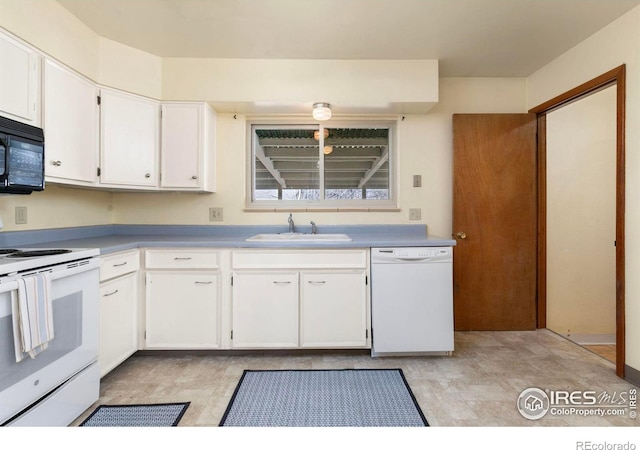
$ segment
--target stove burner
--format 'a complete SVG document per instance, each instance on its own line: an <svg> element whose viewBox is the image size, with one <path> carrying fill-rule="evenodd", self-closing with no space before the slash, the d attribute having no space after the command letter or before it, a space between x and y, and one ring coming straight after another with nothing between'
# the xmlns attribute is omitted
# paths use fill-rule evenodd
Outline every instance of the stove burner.
<svg viewBox="0 0 640 450"><path fill-rule="evenodd" d="M44 256L55 255L68 253L72 251L68 249L48 249L46 250L38 250L16 251L13 253L8 255L7 258L23 258Z"/></svg>
<svg viewBox="0 0 640 450"><path fill-rule="evenodd" d="M14 249L0 249L0 255L3 255L15 253L19 251L20 250Z"/></svg>

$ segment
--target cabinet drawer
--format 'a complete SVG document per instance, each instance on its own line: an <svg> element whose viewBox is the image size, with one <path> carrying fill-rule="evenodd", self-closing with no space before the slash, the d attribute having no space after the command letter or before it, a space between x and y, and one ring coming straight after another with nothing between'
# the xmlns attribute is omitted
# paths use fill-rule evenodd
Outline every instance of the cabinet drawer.
<svg viewBox="0 0 640 450"><path fill-rule="evenodd" d="M316 250L277 250L249 249L247 250L237 250L232 253L232 268L237 269L255 269L288 268L299 269L330 268L334 269L367 268L367 250L362 249Z"/></svg>
<svg viewBox="0 0 640 450"><path fill-rule="evenodd" d="M100 278L100 282L110 279L139 270L139 254L138 249L134 251L129 251L101 257Z"/></svg>
<svg viewBox="0 0 640 450"><path fill-rule="evenodd" d="M186 249L160 249L156 250L147 250L145 253L145 264L147 269L178 269L182 268L189 269L217 269L220 265L220 258L219 251L214 250Z"/></svg>

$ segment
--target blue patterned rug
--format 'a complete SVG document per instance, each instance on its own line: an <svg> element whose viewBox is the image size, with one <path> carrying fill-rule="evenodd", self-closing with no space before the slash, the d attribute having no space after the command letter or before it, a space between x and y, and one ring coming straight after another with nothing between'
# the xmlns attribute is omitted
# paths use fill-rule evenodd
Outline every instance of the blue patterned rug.
<svg viewBox="0 0 640 450"><path fill-rule="evenodd" d="M184 403L149 404L141 405L101 405L83 422L78 426L85 427L166 427L177 426L180 420L183 416L190 402Z"/></svg>
<svg viewBox="0 0 640 450"><path fill-rule="evenodd" d="M219 426L276 427L422 427L429 426L400 369L347 369L343 370L273 370L259 371L245 370L241 378L221 421Z"/></svg>

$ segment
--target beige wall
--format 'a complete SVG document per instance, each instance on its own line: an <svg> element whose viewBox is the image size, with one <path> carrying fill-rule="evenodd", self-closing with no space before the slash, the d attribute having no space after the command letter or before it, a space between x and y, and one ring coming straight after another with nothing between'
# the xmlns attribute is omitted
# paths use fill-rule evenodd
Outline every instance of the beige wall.
<svg viewBox="0 0 640 450"><path fill-rule="evenodd" d="M640 227L640 129L637 125L640 121L640 6L631 11L533 74L527 80L528 107L533 107L622 64L626 64L626 190L625 198L626 220L626 261L625 281L626 301L626 364L636 369L640 369L640 279L637 275L640 271L640 235L636 232Z"/></svg>
<svg viewBox="0 0 640 450"><path fill-rule="evenodd" d="M156 99L161 99L161 68L162 62L161 58L105 38L100 37L98 42L99 70L98 82L103 85Z"/></svg>
<svg viewBox="0 0 640 450"><path fill-rule="evenodd" d="M575 339L577 335L616 335L615 267L616 195L616 87L614 86L548 114L547 119L547 328Z"/></svg>
<svg viewBox="0 0 640 450"><path fill-rule="evenodd" d="M0 216L4 225L2 231L18 231L38 229L101 225L113 223L112 194L108 192L68 188L47 184L45 191L33 193L29 195L0 195ZM27 207L27 217L28 223L24 225L15 225L15 206L22 206Z"/></svg>
<svg viewBox="0 0 640 450"><path fill-rule="evenodd" d="M525 79L453 78L440 80L440 102L427 114L406 115L404 121L398 116L397 141L399 184L399 211L387 212L323 212L293 213L297 224L307 224L313 219L319 226L332 224L375 224L426 223L431 234L446 236L451 235L452 175L452 130L451 115L456 112L525 112ZM213 194L157 193L114 193L115 223L135 223L208 224L208 207L224 207L224 224L286 224L287 212L245 212L246 142L245 115L218 114L217 141L217 192ZM422 208L422 221L409 221L408 208ZM413 174L422 175L422 188L411 187Z"/></svg>
<svg viewBox="0 0 640 450"><path fill-rule="evenodd" d="M0 0L0 26L33 45L40 50L56 58L61 62L78 71L93 80L98 80L99 68L98 35L81 22L54 0Z"/></svg>

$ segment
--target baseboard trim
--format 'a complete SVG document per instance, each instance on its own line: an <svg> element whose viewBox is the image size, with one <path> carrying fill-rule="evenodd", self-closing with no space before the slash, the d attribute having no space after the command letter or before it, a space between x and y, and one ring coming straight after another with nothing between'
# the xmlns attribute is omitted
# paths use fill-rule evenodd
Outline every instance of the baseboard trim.
<svg viewBox="0 0 640 450"><path fill-rule="evenodd" d="M563 334L566 338L578 344L583 345L616 345L616 338L615 334Z"/></svg>
<svg viewBox="0 0 640 450"><path fill-rule="evenodd" d="M640 387L640 370L638 370L627 365L625 365L625 375L624 379L629 382L635 385L636 386Z"/></svg>

